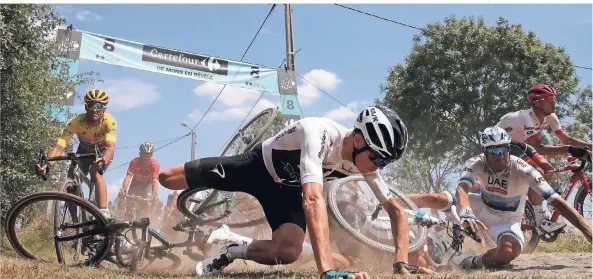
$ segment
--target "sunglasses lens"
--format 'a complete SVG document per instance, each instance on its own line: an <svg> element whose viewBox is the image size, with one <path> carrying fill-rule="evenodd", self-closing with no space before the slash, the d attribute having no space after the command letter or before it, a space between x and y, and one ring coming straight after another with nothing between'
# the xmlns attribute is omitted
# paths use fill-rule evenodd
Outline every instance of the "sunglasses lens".
<svg viewBox="0 0 593 279"><path fill-rule="evenodd" d="M102 103L90 103L86 105L88 107L86 108L92 109L99 110L105 107L104 106Z"/></svg>
<svg viewBox="0 0 593 279"><path fill-rule="evenodd" d="M508 153L510 149L510 147L506 146L501 146L499 147L491 147L487 148L488 153L492 154L493 155L500 155Z"/></svg>

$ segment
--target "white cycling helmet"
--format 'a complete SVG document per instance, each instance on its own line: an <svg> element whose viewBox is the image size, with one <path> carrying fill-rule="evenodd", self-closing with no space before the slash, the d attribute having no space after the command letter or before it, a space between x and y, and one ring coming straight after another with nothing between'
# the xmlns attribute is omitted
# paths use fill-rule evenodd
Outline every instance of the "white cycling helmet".
<svg viewBox="0 0 593 279"><path fill-rule="evenodd" d="M392 110L384 106L376 105L365 109L360 113L355 122L354 127L360 130L369 148L382 156L389 161L397 160L401 157L405 150L408 142L408 134L406 126L397 114Z"/></svg>
<svg viewBox="0 0 593 279"><path fill-rule="evenodd" d="M511 138L507 132L503 128L496 126L492 127L487 127L484 131L480 133L480 143L482 147L496 146L501 145L507 145L511 143Z"/></svg>
<svg viewBox="0 0 593 279"><path fill-rule="evenodd" d="M141 144L139 150L141 153L145 153L152 154L154 151L154 146L153 144L149 142L144 142L146 143Z"/></svg>

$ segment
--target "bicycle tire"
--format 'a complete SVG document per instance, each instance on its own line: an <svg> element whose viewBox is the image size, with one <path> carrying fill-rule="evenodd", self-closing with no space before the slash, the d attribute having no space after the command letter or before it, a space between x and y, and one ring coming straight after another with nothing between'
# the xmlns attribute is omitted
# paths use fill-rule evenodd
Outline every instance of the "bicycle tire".
<svg viewBox="0 0 593 279"><path fill-rule="evenodd" d="M351 235L368 246L377 250L390 253L395 253L395 247L392 245L386 245L372 240L358 231L352 229L350 225L345 218L341 215L336 198L337 192L340 186L349 182L358 181L364 181L363 175L355 175L331 181L328 186L327 196L330 212L340 226ZM427 230L424 226L419 226L418 234L408 249L408 253L413 253L422 249L427 240ZM396 189L389 186L389 190L412 210L418 210L417 206L409 198L402 194Z"/></svg>
<svg viewBox="0 0 593 279"><path fill-rule="evenodd" d="M533 207L531 203L527 199L525 206L523 218L526 218L527 218L531 225L529 227L531 230L531 238L524 248L521 253L524 254L530 254L534 252L537 247L539 243L540 238L538 232L537 226L533 225L536 224L535 219L535 212ZM523 220L522 218L521 224L523 232ZM525 237L525 232L524 235Z"/></svg>
<svg viewBox="0 0 593 279"><path fill-rule="evenodd" d="M191 220L202 220L204 219L194 213L194 210L199 210L200 208L192 210L186 207L188 199L192 197L201 191L210 190L209 188L201 187L203 188L188 189L181 192L178 197L177 202L177 207L183 215ZM245 222L224 222L230 228L241 228L250 227L265 223L267 220L264 214L264 216ZM228 217L219 216L205 223L211 226L220 226L223 224L221 221ZM215 190L209 194L202 204L207 204L214 199L214 198L219 191Z"/></svg>
<svg viewBox="0 0 593 279"><path fill-rule="evenodd" d="M274 108L268 108L259 113L255 116L246 124L235 133L229 142L226 146L220 156L230 156L239 154L250 150L258 144L266 131L269 129L274 120L277 116L277 110ZM264 120L264 126L260 127L255 136L246 144L246 148L240 151L236 154L227 154L230 148L236 140L240 138L243 131L244 131L253 124L261 118L267 114L269 114L268 118Z"/></svg>
<svg viewBox="0 0 593 279"><path fill-rule="evenodd" d="M584 204L587 199L591 202L591 199L589 191L590 190L585 187L584 188L581 182L581 186L577 192L574 199L574 207L579 213L582 216L591 224L591 220L589 216L585 216L583 206L584 208Z"/></svg>
<svg viewBox="0 0 593 279"><path fill-rule="evenodd" d="M26 196L13 205L9 210L6 216L5 227L6 234L9 241L13 248L22 256L29 259L40 260L39 258L28 251L20 242L17 237L15 229L15 223L21 210L25 208L32 203L45 200L58 200L66 202L70 202L91 213L99 222L99 226L105 226L109 221L96 207L89 202L77 196L67 193L56 191L48 191L44 192L39 192ZM105 240L97 253L80 265L91 265L100 262L107 254L112 244L112 237L107 233L103 234Z"/></svg>
<svg viewBox="0 0 593 279"><path fill-rule="evenodd" d="M67 179L59 183L58 189L61 189L65 193L71 193L73 187L77 187L75 182L71 179ZM58 206L54 206L54 234L57 234L59 229L57 224L60 223L60 214ZM54 240L55 244L57 257L60 264L64 264L63 254L61 250L61 246L57 240ZM81 247L82 243L79 238L79 243L77 246L76 251L79 255L81 252ZM76 217L82 218L82 213ZM70 213L70 210L66 210Z"/></svg>

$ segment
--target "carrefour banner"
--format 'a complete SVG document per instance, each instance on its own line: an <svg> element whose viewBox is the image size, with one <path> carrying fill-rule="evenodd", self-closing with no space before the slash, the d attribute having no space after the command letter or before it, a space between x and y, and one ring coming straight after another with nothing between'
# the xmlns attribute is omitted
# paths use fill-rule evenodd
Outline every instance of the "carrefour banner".
<svg viewBox="0 0 593 279"><path fill-rule="evenodd" d="M102 35L86 31L76 30L82 33L79 58L99 62L148 71L191 79L200 80L265 91L279 93L279 81L277 69L225 59L223 58L192 53L150 45Z"/></svg>

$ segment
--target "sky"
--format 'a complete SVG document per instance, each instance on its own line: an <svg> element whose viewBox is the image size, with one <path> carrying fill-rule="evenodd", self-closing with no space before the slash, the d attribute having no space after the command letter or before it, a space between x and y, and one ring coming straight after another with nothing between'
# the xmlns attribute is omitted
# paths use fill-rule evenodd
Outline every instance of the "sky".
<svg viewBox="0 0 593 279"><path fill-rule="evenodd" d="M343 103L345 107L303 80L297 78L300 105L304 116L328 116L347 127L352 127L356 111L382 97L378 87L384 83L390 66L403 62L413 46L412 37L419 31L328 4L305 5L295 4L293 8L293 26L294 50L300 50L295 59L295 71ZM58 14L78 29L152 45L221 57L238 61L272 6L263 4L224 5L189 4L185 5L53 5ZM107 111L115 117L119 126L114 161L104 176L107 182L110 201L115 197L120 188L127 169L126 163L138 155L138 145L145 141L156 142L185 134L189 131L179 123L185 122L192 128L203 115L221 89L221 85L88 61L81 59L79 72L97 71L104 82L94 85L110 93L110 102ZM417 27L442 20L447 16L484 16L487 24L494 25L499 16L506 17L511 24L522 24L525 30L534 31L542 41L564 47L576 65L592 67L592 8L590 4L570 5L429 4L415 5L391 4L387 5L352 5L348 6ZM196 130L197 137L196 158L215 156L236 129L260 95L258 91L228 86ZM278 4L243 61L275 68L285 59L284 7ZM160 162L161 170L190 161L190 137L186 137L156 152L153 157ZM266 93L256 105L253 113L279 105L279 94ZM591 83L592 70L576 69L582 87ZM78 86L75 93L82 97L90 86ZM160 186L159 195L164 202L170 191ZM79 113L84 112L83 106L76 101L72 112ZM155 143L158 148L167 142Z"/></svg>

